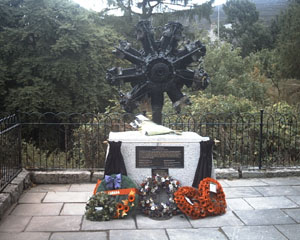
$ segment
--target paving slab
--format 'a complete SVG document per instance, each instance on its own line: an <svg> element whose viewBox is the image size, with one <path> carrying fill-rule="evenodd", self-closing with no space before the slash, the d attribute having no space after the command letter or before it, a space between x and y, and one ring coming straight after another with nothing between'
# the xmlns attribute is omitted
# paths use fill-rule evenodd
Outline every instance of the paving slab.
<svg viewBox="0 0 300 240"><path fill-rule="evenodd" d="M138 229L147 229L152 228L150 229L161 228L189 228L193 227L191 225L185 216L181 214L182 215L177 215L172 217L171 219L165 220L156 220L152 219L147 216L143 215L138 215L136 216L137 226Z"/></svg>
<svg viewBox="0 0 300 240"><path fill-rule="evenodd" d="M11 214L11 215L20 216L36 216L59 215L63 205L63 203L54 203L48 204L44 203L42 204L18 204Z"/></svg>
<svg viewBox="0 0 300 240"><path fill-rule="evenodd" d="M226 188L228 187L224 188L223 189L225 193L226 199L231 198L236 198L253 197L258 197L263 196L253 188L251 187L232 187Z"/></svg>
<svg viewBox="0 0 300 240"><path fill-rule="evenodd" d="M89 192L93 193L94 189L96 185L95 183L91 184L72 184L69 190L71 192Z"/></svg>
<svg viewBox="0 0 300 240"><path fill-rule="evenodd" d="M268 186L266 187L254 187L255 190L259 192L264 196L283 196L296 195L300 195L300 188L297 190L291 186Z"/></svg>
<svg viewBox="0 0 300 240"><path fill-rule="evenodd" d="M295 223L295 221L282 211L278 209L270 209L268 210L249 210L235 211L235 214L247 225L257 225L255 226L262 225L267 225L284 224L288 224Z"/></svg>
<svg viewBox="0 0 300 240"><path fill-rule="evenodd" d="M227 237L218 229L220 228L199 228L197 229L167 229L167 232L170 240L191 240L195 239L200 240L227 240Z"/></svg>
<svg viewBox="0 0 300 240"><path fill-rule="evenodd" d="M24 231L25 228L29 222L31 218L30 216L13 216L9 215L9 216L2 220L0 227L0 232L20 232Z"/></svg>
<svg viewBox="0 0 300 240"><path fill-rule="evenodd" d="M61 212L60 215L84 215L85 211L86 204L84 203L65 203Z"/></svg>
<svg viewBox="0 0 300 240"><path fill-rule="evenodd" d="M27 193L24 193L21 197L18 202L21 203L41 203L43 198L45 197L46 193L29 192L25 192Z"/></svg>
<svg viewBox="0 0 300 240"><path fill-rule="evenodd" d="M116 219L109 221L92 221L88 220L84 217L82 225L81 230L87 231L94 230L98 230L125 229L136 229L135 221L134 221L133 217L129 217L124 219Z"/></svg>
<svg viewBox="0 0 300 240"><path fill-rule="evenodd" d="M28 192L67 192L69 190L70 186L70 184L39 184L41 185L36 185L28 190Z"/></svg>
<svg viewBox="0 0 300 240"><path fill-rule="evenodd" d="M267 209L286 208L295 208L299 207L298 205L293 202L289 199L283 196L279 196L281 197L267 197L249 198L245 198L245 199L253 208L258 209Z"/></svg>
<svg viewBox="0 0 300 240"><path fill-rule="evenodd" d="M231 186L227 184L225 180L219 179L221 180L217 179L219 183L220 183L222 187L228 187Z"/></svg>
<svg viewBox="0 0 300 240"><path fill-rule="evenodd" d="M43 231L50 232L48 231L53 232L58 231L56 232L69 231L79 231L82 218L81 216L48 216L44 217L36 216L37 217L33 217L28 226L25 230L29 232L32 231L36 231L40 232Z"/></svg>
<svg viewBox="0 0 300 240"><path fill-rule="evenodd" d="M232 226L239 226L244 225L233 213L232 211L229 211L225 213L225 214L217 216L212 216L201 219L194 220L190 219L190 221L191 225L195 228L208 227L213 227Z"/></svg>
<svg viewBox="0 0 300 240"><path fill-rule="evenodd" d="M232 210L232 211L237 210L253 210L254 208L250 205L245 200L241 198L235 198L231 199L226 199L227 207L228 208Z"/></svg>
<svg viewBox="0 0 300 240"><path fill-rule="evenodd" d="M105 232L57 232L51 236L50 240L107 240L107 235L109 235Z"/></svg>
<svg viewBox="0 0 300 240"><path fill-rule="evenodd" d="M291 200L300 206L300 195L298 196L287 196L287 198L291 199Z"/></svg>
<svg viewBox="0 0 300 240"><path fill-rule="evenodd" d="M291 186L295 191L299 193L298 195L300 195L300 186ZM300 183L299 182L299 184L300 184Z"/></svg>
<svg viewBox="0 0 300 240"><path fill-rule="evenodd" d="M157 229L153 230L126 230L126 232L125 232L121 230L111 230L110 233L110 240L159 240L168 240L168 238L166 234L166 231L162 229Z"/></svg>
<svg viewBox="0 0 300 240"><path fill-rule="evenodd" d="M38 232L23 232L19 233L1 233L0 236L0 240L48 240L50 235L50 233Z"/></svg>
<svg viewBox="0 0 300 240"><path fill-rule="evenodd" d="M224 180L224 182L228 185L232 187L236 187L249 186L267 186L268 184L264 182L259 179L239 179L237 180Z"/></svg>
<svg viewBox="0 0 300 240"><path fill-rule="evenodd" d="M280 240L286 240L286 238L273 226L239 226L235 227L229 226L231 227L222 227L222 229L227 236L230 240L252 240L256 239L271 240L275 240L273 239Z"/></svg>
<svg viewBox="0 0 300 240"><path fill-rule="evenodd" d="M281 177L277 178L263 178L260 180L268 184L269 185L300 185L300 177L284 177L280 178Z"/></svg>
<svg viewBox="0 0 300 240"><path fill-rule="evenodd" d="M275 227L290 240L299 240L300 236L300 224L292 224L290 225L276 225Z"/></svg>
<svg viewBox="0 0 300 240"><path fill-rule="evenodd" d="M48 192L46 196L43 201L43 203L56 202L72 202L74 203L79 202L86 203L89 199L92 194L93 193L87 192Z"/></svg>
<svg viewBox="0 0 300 240"><path fill-rule="evenodd" d="M300 223L300 210L299 208L297 209L284 209L283 211L292 218L298 223Z"/></svg>

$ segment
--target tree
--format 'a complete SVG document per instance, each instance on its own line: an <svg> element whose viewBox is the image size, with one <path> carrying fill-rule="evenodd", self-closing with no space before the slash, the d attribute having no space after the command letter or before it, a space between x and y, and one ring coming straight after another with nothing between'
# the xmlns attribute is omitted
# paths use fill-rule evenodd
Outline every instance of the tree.
<svg viewBox="0 0 300 240"><path fill-rule="evenodd" d="M120 9L124 14L124 16L133 16L138 15L142 19L149 19L153 15L160 12L176 12L176 14L180 14L183 16L199 16L199 18L206 17L208 20L212 10L212 4L215 0L210 0L205 3L200 5L196 4L191 4L191 0L142 0L138 1L128 0L107 0L108 5L109 7L102 12L105 13L113 9ZM184 9L179 11L174 9L179 7ZM184 10L187 8L189 10Z"/></svg>
<svg viewBox="0 0 300 240"><path fill-rule="evenodd" d="M112 95L112 90L105 80L105 73L107 68L112 65L111 51L113 50L113 45L119 37L114 31L99 24L99 17L94 13L89 12L66 0L21 0L17 1L3 0L0 4L0 12L6 14L0 24L0 98L1 102L0 111L13 112L17 110L45 112L50 111L57 112L61 111L74 112L103 111Z"/></svg>
<svg viewBox="0 0 300 240"><path fill-rule="evenodd" d="M258 68L255 64L253 57L242 58L240 55L240 48L233 48L231 44L225 43L219 46L212 44L207 44L207 53L204 64L204 68L210 76L211 80L210 87L206 91L206 93L210 91L212 95L223 95L227 96L232 95L239 98L246 98L252 101L263 105L267 100L265 97L265 87L263 83L265 78Z"/></svg>
<svg viewBox="0 0 300 240"><path fill-rule="evenodd" d="M244 57L248 55L252 52L255 52L260 50L271 46L271 37L269 32L267 28L259 22L259 14L256 8L255 4L247 0L230 0L222 7L227 17L226 22L231 25L228 27L222 26L220 29L220 34L221 38L233 44L234 47L241 47L241 55Z"/></svg>
<svg viewBox="0 0 300 240"><path fill-rule="evenodd" d="M300 79L300 58L299 60L300 52L300 0L292 0L288 8L279 16L278 20L278 24L279 32L277 38L276 49L278 50L281 64L282 75L286 78L293 78Z"/></svg>

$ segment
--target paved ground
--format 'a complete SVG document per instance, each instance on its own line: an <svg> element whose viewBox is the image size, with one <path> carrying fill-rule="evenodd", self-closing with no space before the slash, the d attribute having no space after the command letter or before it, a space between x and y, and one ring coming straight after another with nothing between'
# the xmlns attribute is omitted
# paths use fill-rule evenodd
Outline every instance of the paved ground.
<svg viewBox="0 0 300 240"><path fill-rule="evenodd" d="M264 239L300 239L300 177L292 177L288 178L273 178L238 180L220 180L225 192L228 205L228 210L225 215L196 220L190 220L183 215L174 217L170 220L156 221L141 215L123 220L114 220L107 222L95 222L87 221L84 217L85 203L91 195L95 184L39 185L30 189L23 194L18 203L11 208L0 223L0 240L109 240L142 240L153 239L158 240L227 239L249 240Z"/></svg>

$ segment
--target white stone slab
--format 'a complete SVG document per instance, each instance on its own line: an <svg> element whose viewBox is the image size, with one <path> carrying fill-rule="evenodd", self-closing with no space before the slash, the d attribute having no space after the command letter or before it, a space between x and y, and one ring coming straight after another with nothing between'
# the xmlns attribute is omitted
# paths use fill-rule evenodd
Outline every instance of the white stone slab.
<svg viewBox="0 0 300 240"><path fill-rule="evenodd" d="M240 226L244 225L238 217L231 211L228 211L224 214L215 216L211 216L204 218L194 220L190 219L190 222L193 228L202 228L206 227L213 228L227 226Z"/></svg>
<svg viewBox="0 0 300 240"><path fill-rule="evenodd" d="M112 240L167 240L169 239L166 234L165 230L161 229L153 229L149 230L125 230L127 231L121 230L111 230L109 239Z"/></svg>
<svg viewBox="0 0 300 240"><path fill-rule="evenodd" d="M31 216L17 216L9 215L5 219L4 218L0 224L0 235L2 234L1 232L15 232L13 233L19 232L23 232L31 218Z"/></svg>
<svg viewBox="0 0 300 240"><path fill-rule="evenodd" d="M184 132L183 131L181 135L173 134L169 134L159 135L149 136L143 135L141 131L128 131L124 132L110 132L109 136L109 140L112 141L121 141L124 143L130 142L132 143L136 143L143 142L141 143L150 142L160 143L165 142L170 143L168 142L177 143L192 143L204 141L208 141L210 137L202 137L196 133L194 132Z"/></svg>
<svg viewBox="0 0 300 240"><path fill-rule="evenodd" d="M25 192L27 193L23 194L19 200L19 203L41 203L43 198L45 197L46 193L41 193L29 192Z"/></svg>
<svg viewBox="0 0 300 240"><path fill-rule="evenodd" d="M88 201L88 200L92 195L92 193L90 192L48 192L45 198L44 197L43 203L49 203L54 202L52 203L59 202L63 202L80 203L78 202L84 203Z"/></svg>
<svg viewBox="0 0 300 240"><path fill-rule="evenodd" d="M94 188L95 188L95 184L94 183L92 184L72 184L69 190L69 192L93 192Z"/></svg>
<svg viewBox="0 0 300 240"><path fill-rule="evenodd" d="M273 226L225 226L227 227L222 227L222 229L229 239L234 240L242 240L240 239L247 240L252 240L256 239L265 240L275 240L273 239L280 240L285 240L286 238Z"/></svg>
<svg viewBox="0 0 300 240"><path fill-rule="evenodd" d="M226 199L227 205L232 211L239 210L253 210L253 207L248 204L244 199L240 198L235 198L231 199Z"/></svg>
<svg viewBox="0 0 300 240"><path fill-rule="evenodd" d="M163 228L176 229L187 228L191 228L192 226L184 215L177 215L172 217L171 219L160 221L152 219L147 216L141 215L137 215L136 217L137 227L140 229L144 229Z"/></svg>
<svg viewBox="0 0 300 240"><path fill-rule="evenodd" d="M295 208L299 207L299 206L284 196L281 196L277 197L269 197L245 198L245 199L253 208L258 209L274 209L291 208Z"/></svg>
<svg viewBox="0 0 300 240"><path fill-rule="evenodd" d="M120 229L126 230L129 229L136 229L136 225L134 219L131 217L126 218L122 219L117 219L109 221L91 221L86 219L86 217L84 217L83 220L81 230L86 231L104 230L108 230L115 229L113 230Z"/></svg>
<svg viewBox="0 0 300 240"><path fill-rule="evenodd" d="M65 203L60 215L84 215L85 211L86 204L84 203Z"/></svg>
<svg viewBox="0 0 300 240"><path fill-rule="evenodd" d="M55 232L57 233L53 233L50 240L106 240L107 238L107 233L105 232Z"/></svg>
<svg viewBox="0 0 300 240"><path fill-rule="evenodd" d="M58 232L79 231L82 219L82 216L34 216L26 229L26 231L31 232Z"/></svg>
<svg viewBox="0 0 300 240"><path fill-rule="evenodd" d="M109 141L122 141L121 152L123 156L128 176L139 184L148 176L151 176L152 173L151 168L136 168L136 146L155 146L184 147L184 168L169 168L169 175L176 179L180 181L182 186L191 186L193 182L194 177L200 155L200 141L207 141L210 139L207 137L202 137L196 133L192 132L183 132L182 135L171 134L150 136L143 135L141 131L129 131L125 132L111 132L109 136Z"/></svg>
<svg viewBox="0 0 300 240"><path fill-rule="evenodd" d="M63 203L54 203L46 204L48 203L44 203L42 204L21 204L17 205L17 206L11 214L11 215L22 216L32 216L59 215L61 209L63 205Z"/></svg>
<svg viewBox="0 0 300 240"><path fill-rule="evenodd" d="M49 240L50 233L40 232L21 232L19 233L1 233L0 236L0 240Z"/></svg>
<svg viewBox="0 0 300 240"><path fill-rule="evenodd" d="M199 228L197 229L167 229L167 232L170 240L227 240L227 237L217 228Z"/></svg>
<svg viewBox="0 0 300 240"><path fill-rule="evenodd" d="M276 225L276 228L290 240L299 240L300 232L300 224L290 224L288 225Z"/></svg>

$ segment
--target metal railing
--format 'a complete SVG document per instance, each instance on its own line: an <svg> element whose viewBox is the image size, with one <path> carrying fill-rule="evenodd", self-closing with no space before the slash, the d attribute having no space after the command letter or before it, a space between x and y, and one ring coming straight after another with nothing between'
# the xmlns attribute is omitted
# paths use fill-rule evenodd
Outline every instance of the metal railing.
<svg viewBox="0 0 300 240"><path fill-rule="evenodd" d="M5 188L22 169L21 160L21 145L20 147L21 139L21 133L20 129L21 127L20 123L18 123L16 115L11 115L0 120L0 192Z"/></svg>
<svg viewBox="0 0 300 240"><path fill-rule="evenodd" d="M18 113L18 121L15 115L1 120L1 164L0 168L1 178L10 179L12 169L19 170L21 158L23 167L30 170L85 169L93 171L104 167L106 148L105 140L107 140L110 131L123 131L132 130L129 124L135 117L129 114L97 114L87 113L83 114L75 113ZM207 136L220 142L214 147L213 154L215 167L222 168L232 167L237 168L259 168L286 167L300 167L300 130L298 126L299 114L266 113L262 110L256 113L206 114L192 116L187 114L175 115L164 115L163 120L163 125L175 129L185 131L193 131L202 136Z"/></svg>
<svg viewBox="0 0 300 240"><path fill-rule="evenodd" d="M214 148L214 159L216 167L225 168L230 167L241 168L257 168L288 167L296 167L300 166L300 129L298 125L300 114L294 114L266 113L262 110L257 113L252 113L206 114L195 116L178 116L174 119L172 116L165 119L165 124L173 128L180 129L184 131L193 131L202 136L208 136L212 139L220 141Z"/></svg>

